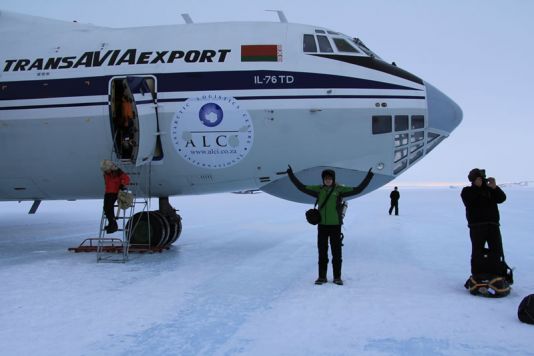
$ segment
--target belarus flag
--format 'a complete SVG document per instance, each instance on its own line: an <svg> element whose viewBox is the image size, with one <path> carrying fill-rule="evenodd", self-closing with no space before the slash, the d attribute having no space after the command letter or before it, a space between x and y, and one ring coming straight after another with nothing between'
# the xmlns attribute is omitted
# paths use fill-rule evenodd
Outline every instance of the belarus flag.
<svg viewBox="0 0 534 356"><path fill-rule="evenodd" d="M258 62L273 62L282 61L282 54L281 45L241 45L241 62L251 62L253 61Z"/></svg>

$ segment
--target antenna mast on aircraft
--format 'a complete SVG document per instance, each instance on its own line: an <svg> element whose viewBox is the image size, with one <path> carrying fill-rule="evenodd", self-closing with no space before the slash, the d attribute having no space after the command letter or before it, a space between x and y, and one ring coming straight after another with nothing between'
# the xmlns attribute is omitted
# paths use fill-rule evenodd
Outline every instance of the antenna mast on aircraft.
<svg viewBox="0 0 534 356"><path fill-rule="evenodd" d="M181 14L181 15L184 20L186 24L192 24L194 23L192 19L189 14L185 13Z"/></svg>
<svg viewBox="0 0 534 356"><path fill-rule="evenodd" d="M281 23L288 23L287 19L283 11L281 10L266 10L264 11L276 12L278 15L279 19Z"/></svg>

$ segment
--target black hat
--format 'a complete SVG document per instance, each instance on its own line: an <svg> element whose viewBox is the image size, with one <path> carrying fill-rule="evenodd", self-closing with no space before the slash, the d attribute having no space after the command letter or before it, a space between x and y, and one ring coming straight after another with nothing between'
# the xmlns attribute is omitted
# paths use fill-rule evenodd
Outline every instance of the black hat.
<svg viewBox="0 0 534 356"><path fill-rule="evenodd" d="M330 169L325 169L327 170L323 170L321 174L322 179L324 182L325 177L329 176L332 177L332 178L335 183L335 171Z"/></svg>
<svg viewBox="0 0 534 356"><path fill-rule="evenodd" d="M476 168L475 168L471 170L468 175L468 179L470 182L474 182L478 177L485 178L485 174L480 169Z"/></svg>

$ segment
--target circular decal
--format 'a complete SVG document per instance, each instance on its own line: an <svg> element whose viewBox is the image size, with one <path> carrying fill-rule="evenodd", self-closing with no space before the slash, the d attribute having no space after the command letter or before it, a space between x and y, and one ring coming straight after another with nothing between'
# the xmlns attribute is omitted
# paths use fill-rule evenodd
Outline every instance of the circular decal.
<svg viewBox="0 0 534 356"><path fill-rule="evenodd" d="M253 130L252 121L248 112L242 109L237 101L232 97L211 94L187 99L175 115L171 123L171 137L175 148L179 155L190 163L203 168L217 169L233 166L242 160L251 149L253 141Z"/></svg>

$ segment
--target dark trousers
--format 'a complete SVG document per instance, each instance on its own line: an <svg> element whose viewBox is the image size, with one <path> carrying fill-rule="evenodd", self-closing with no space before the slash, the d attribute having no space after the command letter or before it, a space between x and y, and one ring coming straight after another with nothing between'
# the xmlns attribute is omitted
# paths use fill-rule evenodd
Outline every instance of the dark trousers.
<svg viewBox="0 0 534 356"><path fill-rule="evenodd" d="M479 224L470 226L470 237L472 246L471 261L471 272L473 275L490 273L488 274L498 274L499 264L503 257L503 251L502 240L499 225L495 224ZM487 249L484 247L487 242Z"/></svg>
<svg viewBox="0 0 534 356"><path fill-rule="evenodd" d="M395 210L395 215L398 215L398 201L392 201L391 204L389 211L389 215L391 215L392 212L394 208Z"/></svg>
<svg viewBox="0 0 534 356"><path fill-rule="evenodd" d="M329 259L328 258L328 244L330 239L332 258L333 273L334 279L341 278L342 252L341 235L341 225L318 225L318 237L317 244L319 257L318 261L319 269L319 278L326 278Z"/></svg>
<svg viewBox="0 0 534 356"><path fill-rule="evenodd" d="M104 213L107 219L110 224L114 224L116 221L114 209L114 205L117 200L118 194L116 193L105 193L104 198L104 203L103 207Z"/></svg>

